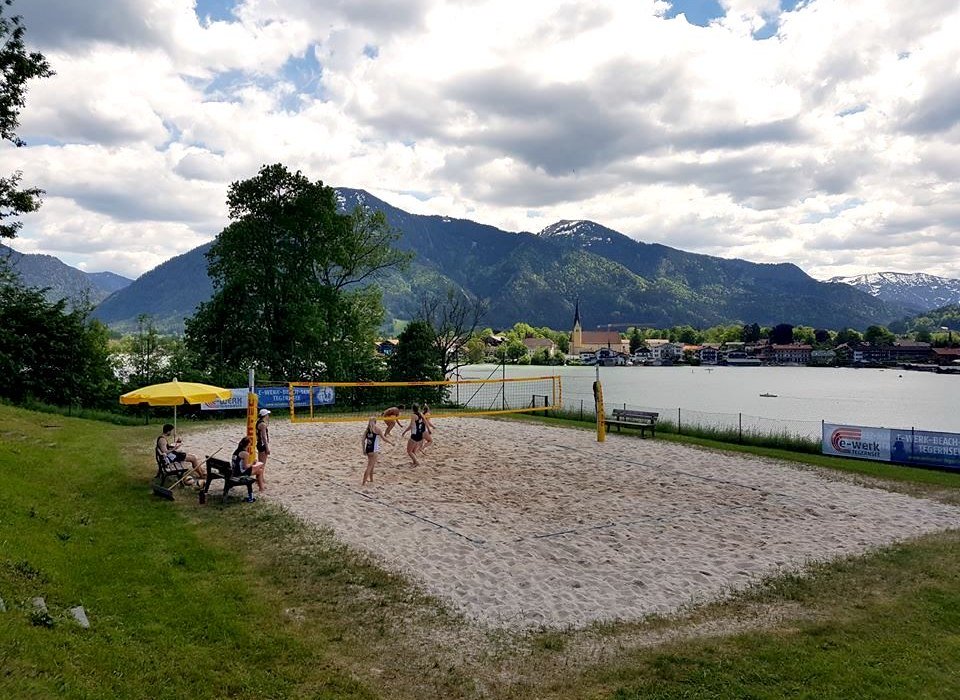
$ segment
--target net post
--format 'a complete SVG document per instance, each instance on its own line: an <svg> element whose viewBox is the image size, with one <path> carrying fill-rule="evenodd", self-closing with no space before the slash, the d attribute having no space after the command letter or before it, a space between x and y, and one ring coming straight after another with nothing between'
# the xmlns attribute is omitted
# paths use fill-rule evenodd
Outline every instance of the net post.
<svg viewBox="0 0 960 700"><path fill-rule="evenodd" d="M246 437L249 439L248 452L251 457L251 463L256 462L259 458L256 446L256 422L258 415L258 398L255 392L255 380L254 369L250 367L248 375L248 390L247 405L246 428Z"/></svg>
<svg viewBox="0 0 960 700"><path fill-rule="evenodd" d="M599 366L596 371L596 379L593 386L595 401L597 428L597 442L605 442L606 431L605 426L605 415L602 391L602 385L599 376Z"/></svg>

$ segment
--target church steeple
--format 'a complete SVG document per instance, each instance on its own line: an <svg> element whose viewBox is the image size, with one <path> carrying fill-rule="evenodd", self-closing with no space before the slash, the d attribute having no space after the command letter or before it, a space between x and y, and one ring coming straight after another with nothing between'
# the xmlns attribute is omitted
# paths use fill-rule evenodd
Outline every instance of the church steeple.
<svg viewBox="0 0 960 700"><path fill-rule="evenodd" d="M570 350L570 354L574 354L579 353L582 346L582 329L579 308L579 298L577 298L575 306L575 313L572 334L571 332Z"/></svg>

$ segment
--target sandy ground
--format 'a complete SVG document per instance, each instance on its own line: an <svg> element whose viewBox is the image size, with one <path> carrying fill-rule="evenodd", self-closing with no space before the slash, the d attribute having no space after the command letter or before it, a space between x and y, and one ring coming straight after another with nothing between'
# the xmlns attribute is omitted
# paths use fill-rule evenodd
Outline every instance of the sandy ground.
<svg viewBox="0 0 960 700"><path fill-rule="evenodd" d="M598 620L633 619L716 598L773 572L798 569L807 563L852 554L936 530L960 527L960 508L827 478L821 474L772 460L702 450L693 447L613 435L599 444L592 432L477 418L437 419L435 438L420 467L413 468L405 454L405 442L385 447L373 485L359 486L366 459L361 453L362 423L296 425L280 420L270 426L274 452L267 466L268 498L309 523L332 528L342 541L371 554L386 567L401 572L464 614L483 623L513 628L582 626ZM227 457L241 436L235 426L187 435L187 448L202 455L224 445L221 455Z"/></svg>

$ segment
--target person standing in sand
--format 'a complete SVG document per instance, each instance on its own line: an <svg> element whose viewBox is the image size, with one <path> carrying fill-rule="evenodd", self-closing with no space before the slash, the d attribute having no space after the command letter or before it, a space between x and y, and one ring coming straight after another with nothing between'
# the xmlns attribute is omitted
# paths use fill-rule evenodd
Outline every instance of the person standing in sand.
<svg viewBox="0 0 960 700"><path fill-rule="evenodd" d="M416 455L427 429L425 421L417 404L413 404L411 409L412 415L407 427L403 430L401 437L408 432L411 432L406 451L408 455L411 459L415 468L420 465Z"/></svg>
<svg viewBox="0 0 960 700"><path fill-rule="evenodd" d="M261 491L265 488L262 473L265 468L266 463L270 453L270 441L268 424L269 420L270 410L264 408L259 411L259 417L255 425L256 433L256 444L258 455L258 459L263 468L258 483Z"/></svg>
<svg viewBox="0 0 960 700"><path fill-rule="evenodd" d="M363 451L367 458L367 465L363 475L361 486L365 485L368 482L373 483L374 470L379 458L381 440L390 444L394 444L381 429L377 423L377 416L371 416L364 432L362 441Z"/></svg>
<svg viewBox="0 0 960 700"><path fill-rule="evenodd" d="M388 408L382 412L382 416L384 419L386 426L386 430L383 437L387 437L398 423L398 419L401 413L402 405Z"/></svg>
<svg viewBox="0 0 960 700"><path fill-rule="evenodd" d="M422 417L426 426L426 429L418 451L422 454L427 447L432 445L433 439L432 435L434 427L430 419L430 408L428 404L424 404L421 411Z"/></svg>

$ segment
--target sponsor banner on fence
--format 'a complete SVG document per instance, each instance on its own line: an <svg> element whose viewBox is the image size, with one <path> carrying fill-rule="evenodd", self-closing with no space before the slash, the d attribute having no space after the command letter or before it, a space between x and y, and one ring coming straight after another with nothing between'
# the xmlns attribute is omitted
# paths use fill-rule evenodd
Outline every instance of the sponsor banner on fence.
<svg viewBox="0 0 960 700"><path fill-rule="evenodd" d="M960 470L960 434L905 429L891 429L860 426L829 424L824 423L822 437L822 453L831 455L893 462L906 465L943 467Z"/></svg>
<svg viewBox="0 0 960 700"><path fill-rule="evenodd" d="M960 469L960 435L940 432L912 430L891 430L891 461L899 463L945 467L953 469Z"/></svg>
<svg viewBox="0 0 960 700"><path fill-rule="evenodd" d="M287 387L257 387L255 390L260 408L289 408L289 391ZM234 388L230 399L215 401L201 404L201 410L211 410L246 409L248 389L244 388ZM333 387L313 387L313 406L334 404L335 395ZM310 406L310 387L295 387L294 392L295 407Z"/></svg>
<svg viewBox="0 0 960 700"><path fill-rule="evenodd" d="M824 454L886 461L890 460L890 429L830 424L825 423L823 427L822 450Z"/></svg>

